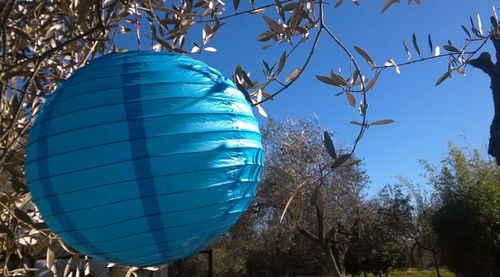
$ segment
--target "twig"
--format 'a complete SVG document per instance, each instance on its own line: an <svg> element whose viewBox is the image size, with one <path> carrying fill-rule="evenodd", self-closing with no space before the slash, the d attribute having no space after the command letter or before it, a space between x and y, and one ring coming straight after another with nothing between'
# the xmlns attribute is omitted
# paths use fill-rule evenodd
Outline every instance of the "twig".
<svg viewBox="0 0 500 277"><path fill-rule="evenodd" d="M416 63L434 59L437 59L445 57L451 57L458 54L462 56L469 55L467 56L466 61L470 60L473 56L475 56L482 47L486 44L488 40L491 36L491 34L488 36L480 39L476 39L466 40L467 42L463 48L464 51L467 48L471 42L482 41L482 43L473 51L466 52L454 53L453 52L439 55L427 57L396 64L399 67L409 65ZM390 65L379 66L371 67L374 69L383 69L396 67L397 66L392 64Z"/></svg>
<svg viewBox="0 0 500 277"><path fill-rule="evenodd" d="M265 5L240 12L236 12L232 14L217 18L218 21L223 20L233 17L245 14L248 14L256 11L262 9L275 6L276 5L276 1L275 3ZM206 23L215 22L216 20L217 19L210 19L206 20L200 20L194 21L197 23ZM283 4L288 3L293 1L295 0L283 0L285 1L281 1L278 3Z"/></svg>
<svg viewBox="0 0 500 277"><path fill-rule="evenodd" d="M489 35L489 36L485 38L483 42L480 44L478 48L470 53L466 53L469 54L468 59L467 57L466 61L470 61L470 59L478 53L484 46L492 36L492 34ZM464 54L466 54L465 52Z"/></svg>
<svg viewBox="0 0 500 277"><path fill-rule="evenodd" d="M30 95L35 96L41 96L41 94L33 93L20 89L19 89L4 82L0 80L0 84L1 84L13 90L17 91L21 93Z"/></svg>
<svg viewBox="0 0 500 277"><path fill-rule="evenodd" d="M4 204L5 203L0 202L0 205L9 213L20 222L21 222L25 224L31 228L36 230L36 228L31 224L27 222L24 221L18 217L17 216L11 209ZM49 234L45 234L47 233L40 231L42 230L37 230L38 231L42 234L47 237L50 237Z"/></svg>
<svg viewBox="0 0 500 277"><path fill-rule="evenodd" d="M460 53L449 53L445 54L434 56L427 57L409 61L397 64L398 67L404 66L412 64L429 60L436 59L440 58L453 56ZM393 68L397 66L390 64L392 65L387 65L371 67L374 69L382 69ZM462 54L471 54L475 52L473 52L465 52Z"/></svg>
<svg viewBox="0 0 500 277"><path fill-rule="evenodd" d="M20 99L19 102L20 104L14 114L14 116L10 122L8 127L5 129L5 133L0 137L0 141L4 140L9 134L11 129L14 125L21 111L22 104L26 95L27 94L22 94ZM36 75L40 69L41 63L42 65L43 60L38 60L33 72L25 83L22 90L27 91L33 79Z"/></svg>
<svg viewBox="0 0 500 277"><path fill-rule="evenodd" d="M10 4L7 8L6 12L2 21L0 25L0 30L6 30L4 29L6 25L11 12L12 12L14 6L16 2L16 0L12 0L9 4ZM6 50L5 48L4 50Z"/></svg>
<svg viewBox="0 0 500 277"><path fill-rule="evenodd" d="M319 23L318 32L315 39L312 47L307 59L298 76L293 80L275 93L259 102L253 104L252 106L258 105L273 97L287 88L296 80L304 70L312 56L322 30L324 29L337 45L339 45L347 55L360 75L363 76L360 67L352 54L345 46L328 28L325 23L323 9L323 4L320 0L319 11L320 20ZM359 139L364 132L367 126L366 121L366 112L363 112L363 118L362 125L359 132L358 137L355 142L353 146L351 151L351 155L353 154L359 141ZM282 214L280 222L282 221L285 214L291 202L302 186L306 184L308 180L305 180L297 187L287 203ZM321 176L312 182L312 184L321 181L326 177L332 173L335 169L331 169L325 174L320 174ZM367 89L362 79L361 84L363 95L363 100L366 106L367 101L366 94Z"/></svg>
<svg viewBox="0 0 500 277"><path fill-rule="evenodd" d="M319 40L323 27L320 25L317 33L316 34L313 44L305 61L301 68L301 69L297 76L292 80L281 88L275 92L270 95L272 96L270 96L252 104L252 106L256 106L265 102L273 98L285 90L293 84L300 76L304 72L310 61L313 55Z"/></svg>
<svg viewBox="0 0 500 277"><path fill-rule="evenodd" d="M6 71L8 71L16 67L22 66L27 64L33 61L42 61L44 60L49 56L53 54L57 51L72 43L76 41L92 34L97 30L105 27L103 26L98 25L74 37L67 40L53 48L50 49L38 56L34 56L19 63L11 66L6 69Z"/></svg>
<svg viewBox="0 0 500 277"><path fill-rule="evenodd" d="M104 28L108 25L114 10L118 1L119 0L116 0L108 9L107 14L103 23L102 18L102 13L103 11L101 6L97 5L98 8L97 11L99 15L99 21L102 26L103 26L102 31L102 35L105 35L106 29ZM100 41L95 41L90 50L88 54L79 67L84 66L86 63L95 52L95 49L99 42Z"/></svg>
<svg viewBox="0 0 500 277"><path fill-rule="evenodd" d="M30 126L31 121L27 123L21 131L16 133L15 135L6 146L4 152L0 158L0 173L2 172L4 168L5 160L6 159L8 154L9 154L9 150L16 142L25 147L21 142L17 141L17 139L21 137L26 133Z"/></svg>
<svg viewBox="0 0 500 277"><path fill-rule="evenodd" d="M306 182L309 180L307 179L305 180L296 187L292 195L289 199L284 209L280 219L280 222L282 222L285 215L291 203L294 198L304 185L311 185L316 183L320 181L324 178L330 175L335 170L331 169L328 172L321 176L316 179L310 183Z"/></svg>
<svg viewBox="0 0 500 277"><path fill-rule="evenodd" d="M310 232L306 230L306 229L301 226L297 226L297 230L306 237L313 241L314 242L319 243L320 241L320 239Z"/></svg>
<svg viewBox="0 0 500 277"><path fill-rule="evenodd" d="M358 72L361 77L361 84L363 100L363 104L367 106L367 99L366 94L367 90L363 80L363 75L361 70L357 62L352 54L345 46L329 29L325 24L323 17L321 20L321 24L324 25L325 30L329 36L333 39L336 44L339 45L349 58ZM353 154L359 142L361 137L364 133L367 127L367 115L366 110L362 112L362 123L357 137L351 150L351 155Z"/></svg>

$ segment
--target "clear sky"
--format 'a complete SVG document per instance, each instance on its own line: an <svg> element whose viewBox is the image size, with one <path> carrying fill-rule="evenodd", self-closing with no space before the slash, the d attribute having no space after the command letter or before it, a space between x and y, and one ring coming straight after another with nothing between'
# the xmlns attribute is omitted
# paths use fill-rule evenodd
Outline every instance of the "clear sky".
<svg viewBox="0 0 500 277"><path fill-rule="evenodd" d="M374 90L369 92L369 121L389 118L395 120L394 124L370 128L357 148L357 155L364 160L365 166L372 182L370 192L388 182L392 182L394 176L402 176L418 182L424 182L420 175L423 169L417 160L422 159L437 163L444 157L449 140L458 145L466 145L477 148L486 155L489 132L489 125L493 115L493 107L488 77L478 70L470 68L464 78L455 73L452 80L447 80L439 87L434 86L435 80L447 70L447 59L425 62L401 68L401 74L397 75L394 70L387 70L383 73ZM401 43L404 38L411 49L411 35L416 32L423 55L429 56L427 34L431 34L435 45L445 45L448 39L458 46L462 45L465 35L460 25L470 26L469 15L477 21L477 13L481 15L484 30L489 29L489 18L492 14L492 5L500 6L500 1L488 0L446 0L424 1L422 6L402 4L393 6L382 15L379 11L385 1L361 1L361 6L356 6L347 1L337 10L331 4L326 6L325 18L332 31L353 51L353 45L360 46L371 54L377 64L383 64L389 57L402 62L407 59ZM324 35L309 66L297 82L273 101L268 101L264 106L268 114L276 119L309 117L314 114L318 116L323 127L333 132L336 140L347 146L351 145L358 131L356 127L348 123L352 120L359 120L358 110L349 106L344 96L333 96L339 91L317 81L314 74L327 75L332 68L337 71L340 67L345 72L349 70L346 58L337 46ZM209 44L219 50L215 53L208 53L194 56L229 76L233 73L236 65L241 64L254 76L261 76L262 59L271 62L278 59L282 51L291 49L288 44L276 45L266 50L260 49L267 44L256 41L256 37L267 28L261 15L242 15L231 19L221 28L220 34ZM301 65L312 43L312 38L308 43L299 48L292 59L287 62L286 73ZM122 46L136 50L135 39L125 39ZM232 12L232 6L228 0L228 12ZM485 49L491 52L492 48L489 43ZM190 34L199 40L200 34ZM269 14L277 18L272 9ZM265 125L266 119L261 117L261 122Z"/></svg>

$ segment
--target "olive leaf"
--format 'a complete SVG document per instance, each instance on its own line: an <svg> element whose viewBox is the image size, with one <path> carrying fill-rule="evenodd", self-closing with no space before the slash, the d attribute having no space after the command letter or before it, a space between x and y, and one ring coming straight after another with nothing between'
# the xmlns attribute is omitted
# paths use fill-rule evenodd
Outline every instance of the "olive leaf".
<svg viewBox="0 0 500 277"><path fill-rule="evenodd" d="M361 55L370 66L374 67L375 65L372 58L371 57L366 51L359 47L355 46L354 45L355 50Z"/></svg>
<svg viewBox="0 0 500 277"><path fill-rule="evenodd" d="M416 35L414 32L412 38L413 45L415 49L419 56L421 56L421 54L417 39Z"/></svg>
<svg viewBox="0 0 500 277"><path fill-rule="evenodd" d="M330 136L327 131L324 131L323 142L328 154L334 159L337 159L337 154L332 140Z"/></svg>
<svg viewBox="0 0 500 277"><path fill-rule="evenodd" d="M332 163L331 168L333 169L337 168L341 166L350 159L351 155L352 154L344 154L340 156Z"/></svg>
<svg viewBox="0 0 500 277"><path fill-rule="evenodd" d="M394 120L388 119L384 119L386 120L381 120L375 121L373 122L368 124L369 126L378 125L382 125L389 124L394 122Z"/></svg>
<svg viewBox="0 0 500 277"><path fill-rule="evenodd" d="M439 86L443 81L449 77L450 77L450 72L448 71L446 72L441 76L438 78L435 84L435 86Z"/></svg>

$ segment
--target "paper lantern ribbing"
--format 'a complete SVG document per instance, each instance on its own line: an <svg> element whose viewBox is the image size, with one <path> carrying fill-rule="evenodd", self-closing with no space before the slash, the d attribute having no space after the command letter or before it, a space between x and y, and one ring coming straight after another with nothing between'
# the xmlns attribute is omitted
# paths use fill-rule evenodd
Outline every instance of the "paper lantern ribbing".
<svg viewBox="0 0 500 277"><path fill-rule="evenodd" d="M28 182L34 201L50 228L68 244L82 253L100 259L125 265L144 266L156 265L188 256L202 250L228 230L245 210L254 196L263 164L263 151L258 123L245 97L232 82L213 69L201 62L182 55L153 52L112 53L97 59L76 72L51 95L39 113L31 130L26 165Z"/></svg>

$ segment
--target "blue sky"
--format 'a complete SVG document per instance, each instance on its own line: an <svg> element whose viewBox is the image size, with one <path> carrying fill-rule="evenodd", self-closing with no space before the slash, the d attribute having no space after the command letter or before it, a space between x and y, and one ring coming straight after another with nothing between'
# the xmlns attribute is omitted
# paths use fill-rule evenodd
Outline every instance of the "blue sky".
<svg viewBox="0 0 500 277"><path fill-rule="evenodd" d="M452 80L447 80L439 87L434 86L436 79L447 70L447 60L442 59L420 63L401 68L401 74L397 75L393 69L384 71L374 90L369 92L369 121L389 118L395 120L394 124L370 128L357 148L357 155L364 160L365 166L372 182L369 194L386 183L392 182L394 176L402 176L421 183L426 182L420 175L423 169L417 160L424 159L437 164L446 154L448 142L478 148L485 156L489 135L489 125L493 115L493 108L488 78L481 71L469 68L465 77L455 74ZM482 18L484 31L488 29L493 5L500 6L499 1L487 0L441 0L437 1L424 1L422 6L402 4L393 6L382 15L380 11L384 1L361 1L361 6L352 5L349 0L337 10L327 4L325 18L332 31L354 52L353 45L360 46L371 54L377 64L382 64L389 58L399 61L407 60L401 44L404 38L411 49L411 35L416 32L424 56L428 56L427 34L431 34L435 45L445 45L448 39L458 46L463 44L465 36L460 25L470 26L469 15L476 20L478 12ZM277 119L310 117L314 114L318 116L323 127L333 132L336 140L349 147L359 131L356 127L348 123L352 120L359 120L358 110L349 106L344 96L333 96L339 91L317 81L314 74L327 75L331 69L349 71L347 60L338 47L324 35L309 66L297 82L273 101L268 101L264 106L268 114ZM261 77L262 58L269 62L279 59L282 51L291 49L288 44L276 45L266 50L261 50L265 43L258 42L255 38L267 28L261 15L243 15L230 19L221 29L219 35L209 44L219 50L215 53L208 53L194 56L229 76L233 73L236 65L241 64L254 76ZM287 63L286 72L290 72L301 65L313 40L298 49L295 54ZM123 47L136 50L135 38L123 39ZM199 41L201 32L189 34ZM267 14L274 18L278 18L272 9ZM485 50L492 52L492 47L488 44ZM233 10L230 0L228 13ZM266 118L261 118L262 124L266 122Z"/></svg>

